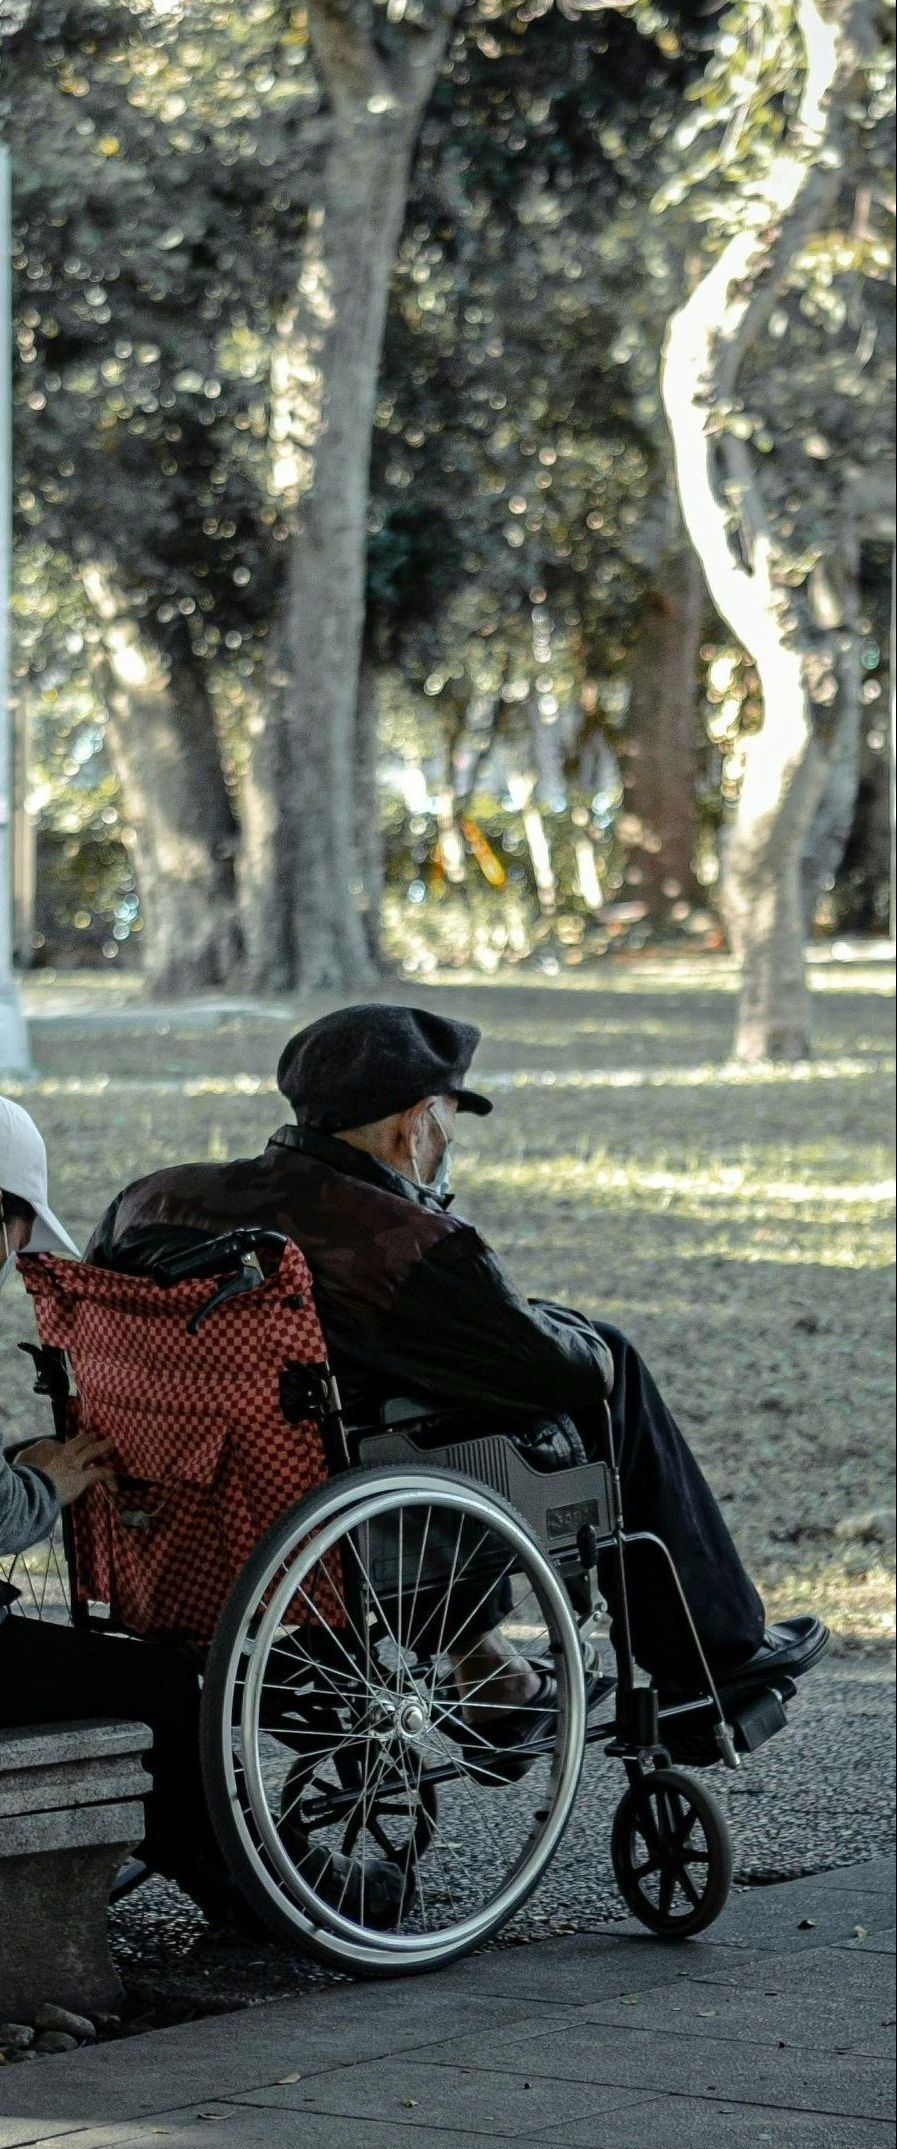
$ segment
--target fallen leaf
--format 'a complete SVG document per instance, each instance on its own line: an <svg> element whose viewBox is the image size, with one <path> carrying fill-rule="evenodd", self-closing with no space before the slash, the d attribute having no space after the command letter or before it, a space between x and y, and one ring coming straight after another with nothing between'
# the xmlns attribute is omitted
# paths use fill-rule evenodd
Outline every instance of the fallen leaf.
<svg viewBox="0 0 897 2149"><path fill-rule="evenodd" d="M412 2109L416 2108L419 2100L412 2098L407 2098L402 2100L402 2108L408 2109Z"/></svg>
<svg viewBox="0 0 897 2149"><path fill-rule="evenodd" d="M868 1929L858 1923L853 1929L853 1936L859 1939L865 1939L868 1935Z"/></svg>
<svg viewBox="0 0 897 2149"><path fill-rule="evenodd" d="M286 2073L283 2077L277 2078L276 2086L282 2086L295 2084L302 2080L302 2075L300 2071Z"/></svg>

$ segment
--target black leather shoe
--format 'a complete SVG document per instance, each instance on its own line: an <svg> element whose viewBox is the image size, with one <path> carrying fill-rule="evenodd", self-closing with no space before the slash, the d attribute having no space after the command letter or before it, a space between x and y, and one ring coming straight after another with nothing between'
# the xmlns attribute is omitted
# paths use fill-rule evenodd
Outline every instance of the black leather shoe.
<svg viewBox="0 0 897 2149"><path fill-rule="evenodd" d="M733 1728L736 1751L752 1751L785 1726L784 1702L794 1693L794 1681L815 1666L827 1652L832 1636L822 1621L812 1615L803 1615L768 1628L757 1650L741 1664L716 1675L722 1711ZM679 1708L695 1695L684 1689L660 1690L660 1735L673 1760L691 1768L716 1766L721 1757L714 1733L705 1718L683 1716L664 1719L664 1708ZM767 1696L765 1714L760 1697Z"/></svg>
<svg viewBox="0 0 897 2149"><path fill-rule="evenodd" d="M756 1651L742 1663L718 1675L718 1689L723 1700L752 1688L773 1686L779 1678L797 1679L813 1668L828 1651L831 1640L830 1632L821 1620L813 1615L803 1615L767 1628L762 1640Z"/></svg>
<svg viewBox="0 0 897 2149"><path fill-rule="evenodd" d="M340 1851L328 1851L324 1845L312 1842L304 1831L289 1820L280 1822L280 1834L289 1855L304 1880L326 1902L349 1919L375 1929L398 1929L402 1917L412 1904L415 1892L414 1874L409 1871L404 1872L398 1861L372 1854L348 1856Z"/></svg>

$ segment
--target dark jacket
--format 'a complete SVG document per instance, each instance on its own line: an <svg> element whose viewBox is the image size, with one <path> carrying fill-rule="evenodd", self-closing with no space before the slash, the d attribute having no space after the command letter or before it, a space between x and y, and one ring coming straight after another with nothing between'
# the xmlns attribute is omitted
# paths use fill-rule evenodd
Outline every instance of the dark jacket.
<svg viewBox="0 0 897 2149"><path fill-rule="evenodd" d="M120 1194L104 1215L87 1248L87 1260L122 1268L145 1265L147 1247L160 1246L171 1229L199 1229L210 1234L259 1223L282 1231L299 1245L311 1268L318 1312L347 1409L357 1415L388 1395L410 1390L441 1405L471 1405L488 1412L587 1419L614 1380L609 1348L581 1317L556 1306L523 1300L491 1249L473 1227L446 1213L438 1198L337 1137L289 1125L277 1131L260 1157L230 1163L179 1165L137 1182Z"/></svg>

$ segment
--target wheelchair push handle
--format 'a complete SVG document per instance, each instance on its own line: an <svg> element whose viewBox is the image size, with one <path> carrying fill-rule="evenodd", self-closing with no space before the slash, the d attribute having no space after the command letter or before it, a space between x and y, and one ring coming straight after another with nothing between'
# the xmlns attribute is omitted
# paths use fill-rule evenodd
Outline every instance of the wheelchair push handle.
<svg viewBox="0 0 897 2149"><path fill-rule="evenodd" d="M163 1289L187 1280L198 1280L240 1269L242 1265L262 1249L282 1253L288 1242L286 1235L265 1227L246 1227L184 1248L158 1262L152 1270L152 1280Z"/></svg>

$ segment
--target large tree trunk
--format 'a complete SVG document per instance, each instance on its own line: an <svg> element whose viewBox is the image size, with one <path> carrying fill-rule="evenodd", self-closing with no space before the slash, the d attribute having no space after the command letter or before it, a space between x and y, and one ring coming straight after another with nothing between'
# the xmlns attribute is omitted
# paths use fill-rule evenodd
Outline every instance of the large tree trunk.
<svg viewBox="0 0 897 2149"><path fill-rule="evenodd" d="M375 43L373 22L340 10L335 0L311 0L309 19L315 56L331 107L333 132L325 169L322 207L311 213L294 330L306 356L294 371L318 401L304 434L311 461L311 485L301 505L289 563L286 632L292 675L289 721L296 828L293 918L297 983L307 989L355 990L369 985L378 972L366 924L365 877L357 842L357 779L359 675L364 629L370 446L389 286L404 217L412 158L421 117L445 47L448 13L430 33L409 24L387 59Z"/></svg>
<svg viewBox="0 0 897 2149"><path fill-rule="evenodd" d="M84 571L84 588L104 629L99 673L107 714L107 743L122 789L129 825L144 928L144 972L155 995L181 995L230 982L239 957L240 941L235 899L236 825L224 781L213 712L201 668L191 660L186 634L163 654L151 644L111 580L98 566Z"/></svg>
<svg viewBox="0 0 897 2149"><path fill-rule="evenodd" d="M356 706L355 753L355 834L357 866L361 889L359 902L368 958L376 971L385 974L390 967L382 950L382 902L384 883L384 852L380 805L379 776L379 672L373 651L366 644L361 657Z"/></svg>
<svg viewBox="0 0 897 2149"><path fill-rule="evenodd" d="M242 977L251 990L264 993L287 990L293 978L292 855L293 847L282 680L269 680L248 718L248 755L241 796L241 843L238 867L239 902L244 953Z"/></svg>
<svg viewBox="0 0 897 2149"><path fill-rule="evenodd" d="M676 902L696 903L702 894L694 873L698 825L699 734L697 712L698 666L705 598L700 568L690 547L683 546L664 560L642 610L631 676L631 695L621 755L625 808L631 833L627 861L626 892L636 895L653 921L664 922Z"/></svg>
<svg viewBox="0 0 897 2149"><path fill-rule="evenodd" d="M721 907L733 950L741 966L741 991L736 1036L736 1057L745 1061L799 1060L808 1056L810 1045L809 1005L805 974L803 905L800 868L806 838L824 781L824 761L816 741L804 676L803 654L775 634L774 627L765 638L756 637L753 653L761 687L770 749L766 754L748 749L738 810L723 851Z"/></svg>
<svg viewBox="0 0 897 2149"><path fill-rule="evenodd" d="M795 253L809 239L838 191L839 159L834 142L839 98L854 68L843 13L830 22L812 0L797 0L796 13L804 43L805 71L800 106L782 152L771 163L763 181L764 216L757 200L747 221L670 323L663 365L663 395L673 441L682 513L717 607L754 659L763 692L764 726L745 742L744 781L726 855L722 893L723 909L743 972L735 1051L741 1059L800 1059L810 1048L809 1000L805 974L801 860L826 776L826 739L813 706L812 685L819 672L819 635L780 566L754 465L746 445L719 427L719 413L734 400L741 364L767 319ZM733 499L740 509L739 551L729 530Z"/></svg>
<svg viewBox="0 0 897 2149"><path fill-rule="evenodd" d="M859 542L847 533L836 572L819 570L815 579L818 585L814 607L819 624L834 633L837 669L835 676L834 734L823 791L813 817L801 863L801 877L805 930L811 933L821 897L833 887L851 834L858 789L862 722L862 658Z"/></svg>

